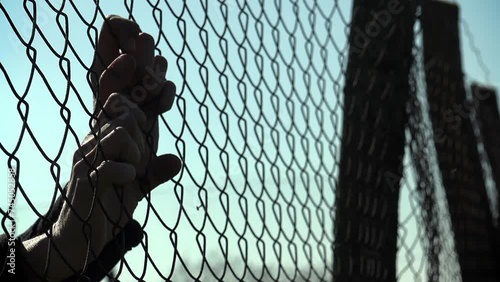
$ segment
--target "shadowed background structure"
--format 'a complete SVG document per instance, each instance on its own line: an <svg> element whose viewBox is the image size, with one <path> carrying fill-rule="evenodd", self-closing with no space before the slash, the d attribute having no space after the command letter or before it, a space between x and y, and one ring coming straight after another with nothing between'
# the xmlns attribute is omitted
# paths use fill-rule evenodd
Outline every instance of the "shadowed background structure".
<svg viewBox="0 0 500 282"><path fill-rule="evenodd" d="M6 182L8 167L16 170L16 227L19 234L47 211L70 176L73 153L89 130L92 108L92 92L88 75L98 31L107 14L117 14L135 21L156 39L156 50L169 60L168 79L176 82L178 94L172 110L161 116L159 153L177 153L185 165L177 177L158 188L138 206L135 216L146 232L142 244L130 251L109 276L124 281L195 281L374 281L476 281L478 269L489 277L485 281L498 281L494 263L499 259L495 239L498 197L497 185L499 155L497 146L499 119L494 88L500 86L500 76L497 38L492 38L493 26L500 24L493 12L500 9L496 0L460 2L460 11L454 4L420 0L252 1L85 1L0 1L0 24L4 39L0 49L0 83L2 122L0 168ZM1 196L0 207L5 211L9 201ZM464 115L456 107L466 106ZM480 81L471 88L471 81Z"/></svg>

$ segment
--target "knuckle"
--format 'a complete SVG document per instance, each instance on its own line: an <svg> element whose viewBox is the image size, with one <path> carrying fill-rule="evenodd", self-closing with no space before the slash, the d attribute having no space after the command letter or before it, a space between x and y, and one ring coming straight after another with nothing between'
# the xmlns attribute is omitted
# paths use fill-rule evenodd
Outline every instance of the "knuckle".
<svg viewBox="0 0 500 282"><path fill-rule="evenodd" d="M94 139L89 139L78 147L75 151L73 155L73 164L77 164L85 160L83 159L87 157L87 154L89 154L95 146L96 143Z"/></svg>
<svg viewBox="0 0 500 282"><path fill-rule="evenodd" d="M120 94L115 92L116 93L111 94L109 98L108 99L107 104L105 108L112 111L115 111L122 106L121 97L121 95Z"/></svg>
<svg viewBox="0 0 500 282"><path fill-rule="evenodd" d="M104 107L105 113L109 115L110 113L112 117L125 114L129 112L131 107L131 103L124 95L117 93L113 93L108 99Z"/></svg>
<svg viewBox="0 0 500 282"><path fill-rule="evenodd" d="M121 140L126 141L126 138L127 140L129 134L128 133L124 126L120 125L117 125L111 134L116 138L120 139Z"/></svg>
<svg viewBox="0 0 500 282"><path fill-rule="evenodd" d="M76 175L82 174L81 173L83 169L83 159L79 159L76 163L75 162L73 166L72 170L73 168L73 173Z"/></svg>
<svg viewBox="0 0 500 282"><path fill-rule="evenodd" d="M83 158L76 162L73 166L73 173L76 178L85 178L87 177L95 171L99 169L97 165L92 165L92 160L91 160Z"/></svg>
<svg viewBox="0 0 500 282"><path fill-rule="evenodd" d="M114 19L119 18L119 16L114 14L111 14L106 16L106 20L110 21Z"/></svg>
<svg viewBox="0 0 500 282"><path fill-rule="evenodd" d="M109 14L111 15L106 16L105 21L106 22L112 27L118 23L119 21L123 19L123 18L118 15L113 14Z"/></svg>
<svg viewBox="0 0 500 282"><path fill-rule="evenodd" d="M121 96L119 93L115 92L113 93L109 96L107 101L112 103L116 101L119 101L120 100L120 96Z"/></svg>
<svg viewBox="0 0 500 282"><path fill-rule="evenodd" d="M113 138L115 143L116 141L119 145L124 146L133 141L133 140L128 130L122 125L118 125L115 129L112 134L112 140Z"/></svg>
<svg viewBox="0 0 500 282"><path fill-rule="evenodd" d="M109 169L110 166L112 166L112 161L110 160L103 160L96 169L100 172L104 172Z"/></svg>
<svg viewBox="0 0 500 282"><path fill-rule="evenodd" d="M84 153L82 149L78 149L74 152L73 157L73 164L77 164L79 161L83 159L84 155Z"/></svg>
<svg viewBox="0 0 500 282"><path fill-rule="evenodd" d="M142 40L144 40L144 43L149 44L154 44L154 39L150 34L146 33L143 33L139 36L141 36Z"/></svg>

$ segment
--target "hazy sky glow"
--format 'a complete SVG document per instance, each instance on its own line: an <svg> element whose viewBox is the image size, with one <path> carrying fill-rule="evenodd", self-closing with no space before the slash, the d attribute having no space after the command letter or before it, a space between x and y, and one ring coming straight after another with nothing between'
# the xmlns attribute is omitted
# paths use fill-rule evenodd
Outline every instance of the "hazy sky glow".
<svg viewBox="0 0 500 282"><path fill-rule="evenodd" d="M226 251L232 261L242 261L242 248L255 270L263 265L260 253L265 250L266 262L274 278L279 262L293 276L293 265L306 270L311 263L321 277L325 262L331 265L332 213L335 180L338 170L343 76L340 63L347 52L345 25L339 12L333 14L330 31L326 29L324 15L316 14L315 37L306 37L314 31L308 26L311 4L298 4L298 16L303 24L302 29L296 26L293 4L283 0L280 23L273 31L269 23L278 22L279 14L273 1L267 1L264 8L268 17L258 22L254 18L261 10L256 1L246 7L242 15L236 0L227 3L227 28L218 1L188 1L189 14L180 1L159 4L162 14L162 34L154 20L152 7L145 1L134 1L133 16L144 31L159 39L158 48L169 62L168 78L176 83L179 96L172 110L162 117L159 153L175 153L183 157L185 168L174 180L157 188L150 199L156 213L144 201L138 208L136 219L142 223L147 220L148 252L156 266L148 263L144 280L161 281L157 267L165 278L171 274L175 248L179 253L175 267L180 268L179 258L187 262L194 275L200 271L204 251L210 261L221 261ZM86 67L90 64L93 56L92 42L96 34L86 26L74 10L74 6L88 23L94 18L95 7L87 1L50 1L56 9L61 9L68 17L58 16L45 1L27 2L27 9L32 15L36 4L38 25L46 39L37 32L32 34L32 24L21 1L0 1L21 35L37 52L27 51L39 69L34 67L4 14L0 12L0 30L6 31L0 49L0 61L15 91L11 91L5 75L0 75L1 144L19 160L20 183L39 213L46 213L57 184L64 185L70 176L72 156L78 142L87 134L92 100L85 70L72 50L76 52ZM499 54L500 40L495 29L500 25L500 2L496 0L468 1L458 1L463 18L469 26L472 37L466 35L462 24L462 47L464 68L468 81L487 82L498 90L500 85ZM425 276L421 245L408 251L416 256L413 262L404 249L399 254L398 269L412 268L402 274L400 281L414 281L413 271ZM20 195L16 204L18 233L22 232L38 217ZM145 249L137 248L127 255L127 262L137 277L143 274ZM401 219L411 214L411 177L407 176L401 202ZM103 14L129 15L122 2L101 1ZM399 233L409 245L418 237L417 225L414 216ZM345 18L350 19L351 1L339 0L339 8ZM0 175L7 179L8 155L1 153L0 158ZM472 39L479 49L484 63L482 68L470 45ZM333 8L329 1L317 1L320 9L327 11ZM241 275L244 270L241 264L233 263L235 275ZM123 269L123 281L134 281L128 270ZM200 2L207 2L208 24ZM321 43L329 53L326 59L321 57ZM97 15L94 26L101 27L102 17ZM4 210L8 202L1 195L0 206ZM28 129L24 129L22 116L27 116ZM16 98L21 95L30 108ZM67 59L61 61L52 51ZM158 20L161 14L157 11L153 13ZM288 31L297 28L292 37ZM51 168L51 162L59 164Z"/></svg>

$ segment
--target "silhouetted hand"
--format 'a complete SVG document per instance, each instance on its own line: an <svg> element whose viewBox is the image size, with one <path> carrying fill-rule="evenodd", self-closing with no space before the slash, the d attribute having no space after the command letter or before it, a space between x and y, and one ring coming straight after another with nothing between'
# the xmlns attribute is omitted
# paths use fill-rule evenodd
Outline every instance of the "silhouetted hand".
<svg viewBox="0 0 500 282"><path fill-rule="evenodd" d="M154 188L175 176L181 170L181 161L176 156L168 154L157 156L158 140L158 116L171 108L175 95L175 85L165 79L167 60L161 56L154 56L154 39L149 35L141 32L137 24L117 16L109 16L102 27L93 64L91 68L91 80L94 93L95 117L92 130L74 156L72 173L66 195L67 199L57 221L54 225L52 240L69 265L63 262L60 257L51 259L47 275L55 280L66 277L80 270L98 256L106 244L110 242L131 219L138 202ZM37 237L24 243L28 252L43 252L47 239ZM36 271L42 274L46 262L30 261ZM88 248L92 256L86 258Z"/></svg>

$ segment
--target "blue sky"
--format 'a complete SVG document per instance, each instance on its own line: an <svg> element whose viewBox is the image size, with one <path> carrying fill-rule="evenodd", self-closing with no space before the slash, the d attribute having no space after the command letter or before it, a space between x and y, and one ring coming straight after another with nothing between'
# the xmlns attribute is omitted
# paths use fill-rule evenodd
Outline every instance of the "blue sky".
<svg viewBox="0 0 500 282"><path fill-rule="evenodd" d="M500 70L498 67L500 63L500 56L498 52L500 45L500 39L496 35L498 32L497 27L500 21L496 15L500 9L500 2L493 0L470 1L462 0L455 1L460 5L460 9L462 20L468 24L470 32L472 36L470 37L466 35L464 25L462 24L462 34L461 38L462 44L464 70L469 80L475 80L481 82L490 82L498 91L500 84ZM487 73L483 70L470 45L471 39L480 51L483 63L486 68Z"/></svg>
<svg viewBox="0 0 500 282"><path fill-rule="evenodd" d="M189 3L194 19L185 10L181 23L174 16L182 13L181 2L170 1L170 9L162 2L163 28L169 44L160 36L149 5L135 3L134 14L142 29L161 39L158 47L169 62L169 79L176 83L180 98L169 113L162 115L168 125L161 125L160 153L176 153L182 156L187 167L175 180L158 188L151 200L163 223L154 214L149 214L147 226L149 253L164 275L168 275L175 250L171 238L177 237L177 247L181 255L198 269L197 261L202 258L196 242L204 243L197 231L203 229L206 238L207 252L214 261L223 258L217 241L223 238L216 234L225 227L229 217L233 225L225 232L231 257L240 261L238 248L245 245L256 266L260 264L256 237L248 229L247 220L256 233L263 232L262 240L268 242L279 234L283 265L293 263L288 248L296 248L298 263L301 267L307 266L307 249L302 248L300 236L307 238L309 246L324 245L328 251L329 241L315 242L312 235L321 236L323 228L331 230L331 218L327 207L333 205L332 176L317 179L317 175L334 175L336 171L327 171L325 167L332 167L338 154L330 151L325 136L338 130L341 119L340 110L328 115L328 109L339 107L340 91L336 91L334 98L325 97L318 86L319 76L310 70L312 83L308 83L297 63L306 64L308 57L304 42L313 41L318 52L318 42L296 31L297 46L294 51L283 28L294 26L291 4L284 4L282 14L287 15L280 29L279 49L282 57L273 58L278 49L273 46L272 30L266 26L262 35L268 49L260 49L258 24L249 16L249 29L245 31L240 23L246 19L233 0L228 2L228 23L233 33L224 35L227 41L220 41L216 34L223 32L224 22L216 0L206 6L214 28L206 25L207 34L200 34L198 26L204 23L202 8L197 0ZM70 176L72 154L77 145L76 137L81 139L88 131L88 115L84 112L92 107L91 93L85 78L85 70L66 45L58 23L64 28L66 22L40 0L37 4L39 26L56 52L68 58L71 63L62 62L52 53L39 35L34 36L33 45L37 50L36 61L53 91L52 95L40 75L36 73L28 88L32 64L4 16L0 14L0 29L6 30L4 44L0 45L0 61L10 77L18 95L27 93L26 101L29 105L28 126L50 160L58 163L60 169L53 169L26 132L15 156L20 159L21 184L41 214L48 208L56 183L64 184ZM499 38L493 35L500 22L496 14L500 9L500 2L493 0L471 1L457 1L461 6L462 17L469 25L473 37L461 34L464 68L468 80L487 81L486 76L470 46L470 39L478 47L487 70L490 84L499 89L500 82ZM9 152L14 150L22 132L22 120L18 112L18 102L4 76L0 75L1 110L3 117L0 141ZM87 66L92 60L92 48L85 27L69 3L65 2L64 11L68 16L69 40ZM325 61L316 52L312 58L313 66L329 69L333 76L326 79L326 89L335 89L334 82L342 83L338 52L330 41L328 46L329 58ZM30 40L32 25L20 2L1 1L24 39ZM37 217L22 198L17 203L19 232L23 230ZM345 47L345 26L338 14L334 14L331 34L341 49ZM128 256L133 270L140 276L144 251L137 248ZM128 15L124 6L109 2L101 3L104 14ZM94 7L81 0L73 1L88 22L93 18ZM137 211L137 219L142 222L147 215L147 205L142 202ZM7 156L0 153L0 169L7 180ZM266 244L268 262L276 262L274 245ZM350 13L350 1L340 0L340 9L347 18ZM265 3L271 21L277 18L276 10L271 1ZM308 15L308 6L299 4L299 16L306 24ZM313 246L311 250L314 265L321 265L320 251ZM83 104L77 99L77 93L68 88L69 82L64 74L70 71L72 83L82 98ZM401 201L401 219L410 213L410 202ZM207 68L201 68L197 62L207 60L206 40L213 60L206 63ZM159 279L155 270L148 266L146 281ZM408 242L418 235L414 226L409 228ZM63 118L68 118L76 136L70 134ZM278 233L279 222L276 218L280 212L282 216L283 233ZM286 60L292 60L293 53L297 54L293 67L287 68ZM329 32L319 23L315 33L322 34ZM293 219L287 213L296 215L296 232L291 228ZM247 34L245 50L237 47ZM69 118L59 104L63 104L72 112ZM400 265L407 264L405 253L401 252ZM244 241L235 240L239 232L245 232ZM227 143L226 126L230 131L232 144ZM279 198L281 208L272 205L273 198ZM279 79L274 78L273 65L279 69ZM248 10L258 14L259 7L250 5ZM304 141L303 133L311 140L320 139L319 143ZM315 210L322 210L326 220L321 220ZM207 207L207 212L197 208L202 201ZM295 209L291 211L284 202L289 200ZM406 190L402 195L403 200L411 198ZM412 279L411 272L400 280ZM61 8L60 0L50 2ZM100 26L102 21L99 15L95 26ZM7 201L2 198L0 207L4 208ZM295 236L291 245L286 236ZM305 25L305 35L313 31ZM220 47L228 43L227 53ZM26 106L20 105L21 112L26 113ZM257 50L261 56L254 56L252 49ZM325 116L318 116L316 109L321 110ZM305 201L310 208L300 209ZM325 129L325 135L321 135L320 124ZM411 267L419 268L419 262L414 262ZM287 162L295 174L286 169ZM224 63L228 57L231 69ZM294 137L288 137L285 131L290 131ZM208 160L209 171L202 160ZM260 219L262 212L266 213L265 220ZM324 21L318 14L317 23ZM278 151L283 159L276 160ZM317 161L309 163L307 156ZM174 232L168 231L179 223ZM322 208L313 208L319 202ZM182 196L182 209L178 199ZM175 54L182 54L182 60ZM31 3L28 10L33 11Z"/></svg>

